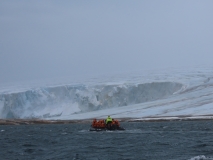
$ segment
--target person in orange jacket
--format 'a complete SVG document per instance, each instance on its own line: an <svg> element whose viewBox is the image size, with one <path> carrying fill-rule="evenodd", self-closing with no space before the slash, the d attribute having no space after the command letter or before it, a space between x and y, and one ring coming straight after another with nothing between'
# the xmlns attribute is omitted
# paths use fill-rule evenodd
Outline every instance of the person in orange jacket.
<svg viewBox="0 0 213 160"><path fill-rule="evenodd" d="M98 120L94 119L92 125L92 127L96 127L97 125L97 121Z"/></svg>

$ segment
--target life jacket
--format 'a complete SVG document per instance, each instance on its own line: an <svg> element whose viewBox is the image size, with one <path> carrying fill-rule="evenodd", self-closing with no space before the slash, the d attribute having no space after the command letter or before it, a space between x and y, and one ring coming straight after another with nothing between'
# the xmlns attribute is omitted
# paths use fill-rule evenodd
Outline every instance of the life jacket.
<svg viewBox="0 0 213 160"><path fill-rule="evenodd" d="M112 122L112 118L110 117L109 116L106 120L106 124L108 124L108 122Z"/></svg>
<svg viewBox="0 0 213 160"><path fill-rule="evenodd" d="M104 120L101 120L101 125L100 126L101 128L105 128L105 125Z"/></svg>
<svg viewBox="0 0 213 160"><path fill-rule="evenodd" d="M118 127L120 125L117 119L115 122L115 123Z"/></svg>
<svg viewBox="0 0 213 160"><path fill-rule="evenodd" d="M96 119L94 119L92 125L92 127L96 127L97 126L97 122Z"/></svg>

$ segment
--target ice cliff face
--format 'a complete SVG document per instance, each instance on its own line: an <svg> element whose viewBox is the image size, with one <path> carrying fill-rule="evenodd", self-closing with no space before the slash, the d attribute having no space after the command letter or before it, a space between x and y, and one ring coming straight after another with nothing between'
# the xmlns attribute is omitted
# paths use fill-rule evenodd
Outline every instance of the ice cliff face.
<svg viewBox="0 0 213 160"><path fill-rule="evenodd" d="M196 68L177 70L167 70L154 72L150 71L139 73L132 73L115 75L115 76L106 75L106 77L102 77L90 79L84 79L81 81L69 80L72 85L59 85L61 86L52 85L52 87L37 87L29 84L25 84L22 86L16 85L0 86L0 118L27 118L64 119L73 119L104 118L109 114L116 118L131 118L158 117L181 116L208 116L213 115L213 68L205 67L203 68ZM60 84L67 84L69 83L60 82ZM75 85L80 83L84 85Z"/></svg>
<svg viewBox="0 0 213 160"><path fill-rule="evenodd" d="M170 97L173 93L179 91L183 86L182 84L173 82L152 82L154 83L130 84L108 85L87 86L83 85L72 86L66 85L62 86L41 88L33 89L21 92L11 93L4 93L0 94L0 118L10 119L11 118L42 118L57 117L59 120L61 115L69 115L98 110L109 108L127 106L141 103L148 102Z"/></svg>

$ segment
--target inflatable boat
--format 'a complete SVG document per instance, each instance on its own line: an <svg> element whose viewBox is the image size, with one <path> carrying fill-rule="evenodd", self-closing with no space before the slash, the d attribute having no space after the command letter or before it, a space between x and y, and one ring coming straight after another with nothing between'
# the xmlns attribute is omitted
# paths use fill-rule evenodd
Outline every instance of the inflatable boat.
<svg viewBox="0 0 213 160"><path fill-rule="evenodd" d="M105 120L101 120L97 121L98 120L94 119L90 129L90 131L113 131L120 130L124 130L126 129L122 127L121 128L119 123L118 121L113 119L113 121L109 123L107 123L107 125Z"/></svg>

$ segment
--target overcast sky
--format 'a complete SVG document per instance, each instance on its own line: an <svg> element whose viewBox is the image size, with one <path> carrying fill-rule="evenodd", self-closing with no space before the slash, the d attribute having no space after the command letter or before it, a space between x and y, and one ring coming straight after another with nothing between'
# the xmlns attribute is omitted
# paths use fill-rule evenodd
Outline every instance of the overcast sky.
<svg viewBox="0 0 213 160"><path fill-rule="evenodd" d="M188 66L208 64L213 64L213 0L179 0L175 1L167 0L109 0L105 1L93 0L89 1L51 0L0 0L0 83L11 81L33 80L36 79L72 76L115 73L137 70Z"/></svg>

